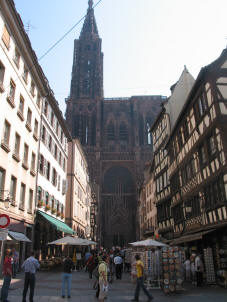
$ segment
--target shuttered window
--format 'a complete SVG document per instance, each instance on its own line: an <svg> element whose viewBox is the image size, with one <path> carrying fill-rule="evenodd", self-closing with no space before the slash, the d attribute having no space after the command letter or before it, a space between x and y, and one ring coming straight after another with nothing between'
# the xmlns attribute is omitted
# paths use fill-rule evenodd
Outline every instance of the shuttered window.
<svg viewBox="0 0 227 302"><path fill-rule="evenodd" d="M2 39L6 47L9 48L10 40L10 35L5 25L3 29Z"/></svg>

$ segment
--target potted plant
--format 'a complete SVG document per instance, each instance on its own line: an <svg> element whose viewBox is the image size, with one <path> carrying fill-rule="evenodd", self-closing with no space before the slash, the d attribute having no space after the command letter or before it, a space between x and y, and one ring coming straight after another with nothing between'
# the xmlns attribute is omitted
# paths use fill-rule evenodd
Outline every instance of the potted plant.
<svg viewBox="0 0 227 302"><path fill-rule="evenodd" d="M44 201L40 200L38 202L38 207L42 207L43 206L43 202Z"/></svg>
<svg viewBox="0 0 227 302"><path fill-rule="evenodd" d="M45 207L45 211L49 211L50 210L50 206L47 204Z"/></svg>
<svg viewBox="0 0 227 302"><path fill-rule="evenodd" d="M61 212L59 211L57 211L57 216L61 216Z"/></svg>
<svg viewBox="0 0 227 302"><path fill-rule="evenodd" d="M62 212L61 214L61 219L63 219L64 218L64 214Z"/></svg>
<svg viewBox="0 0 227 302"><path fill-rule="evenodd" d="M54 208L52 208L51 211L52 214L55 214L56 213L56 209Z"/></svg>

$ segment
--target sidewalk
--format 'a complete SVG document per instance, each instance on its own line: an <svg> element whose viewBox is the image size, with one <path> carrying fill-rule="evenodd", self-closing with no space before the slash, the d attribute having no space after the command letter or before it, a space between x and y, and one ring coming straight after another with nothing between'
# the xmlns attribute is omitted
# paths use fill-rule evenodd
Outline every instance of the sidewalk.
<svg viewBox="0 0 227 302"><path fill-rule="evenodd" d="M38 272L37 275L34 302L57 302L61 301L90 302L95 302L99 301L95 297L95 292L92 288L94 279L90 280L87 273L83 272L73 272L71 299L61 298L61 272ZM208 287L198 288L190 286L187 286L185 292L173 294L167 296L160 290L153 290L151 291L154 298L154 302L158 301L163 302L215 302L215 301L222 302L227 302L227 290L219 287ZM123 280L114 280L113 285L111 283L107 302L121 302L130 301L133 297L135 285L131 284L129 274L123 274ZM10 302L22 302L23 281L24 273L19 273L16 279L12 279L8 298ZM141 291L140 300L142 302L148 301ZM0 280L0 287L2 284L2 280Z"/></svg>

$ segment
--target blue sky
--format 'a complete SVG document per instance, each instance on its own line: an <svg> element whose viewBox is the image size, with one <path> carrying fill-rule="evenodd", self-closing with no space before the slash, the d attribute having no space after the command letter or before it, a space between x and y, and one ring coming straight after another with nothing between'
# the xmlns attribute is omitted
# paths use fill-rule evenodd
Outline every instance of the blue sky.
<svg viewBox="0 0 227 302"><path fill-rule="evenodd" d="M169 87L177 81L185 65L195 78L202 67L210 63L218 57L227 44L227 20L226 16L227 6L227 0L116 0L102 0L95 10L96 21L98 26L99 34L102 39L102 47L104 54L104 97L125 97L134 95L155 94L168 96L170 92ZM28 33L34 50L39 58L61 37L87 13L88 0L14 0L17 9L24 23L26 29L30 26ZM82 24L81 22L70 34L39 62L40 63L63 112L65 111L65 98L69 95L72 65L74 39L79 37ZM94 0L95 5L99 0Z"/></svg>

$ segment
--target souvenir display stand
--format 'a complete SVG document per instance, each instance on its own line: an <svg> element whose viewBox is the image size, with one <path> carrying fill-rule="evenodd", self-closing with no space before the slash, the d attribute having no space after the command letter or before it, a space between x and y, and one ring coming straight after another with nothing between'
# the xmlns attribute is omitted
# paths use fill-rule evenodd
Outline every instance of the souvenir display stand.
<svg viewBox="0 0 227 302"><path fill-rule="evenodd" d="M162 255L161 250L157 249L159 248L145 247L135 247L132 252L131 254L131 258L132 268L135 261L135 256L136 254L140 255L140 258L144 264L144 272L146 277L144 283L145 285L148 289L161 288L161 280L162 272L161 257Z"/></svg>
<svg viewBox="0 0 227 302"><path fill-rule="evenodd" d="M205 269L206 273L206 280L207 284L214 284L215 282L215 271L214 266L213 255L212 248L207 248L203 250L204 254Z"/></svg>
<svg viewBox="0 0 227 302"><path fill-rule="evenodd" d="M175 246L177 247L163 247L162 250L162 255L163 277L163 290L166 294L182 290L183 278L184 273L183 272L183 267L182 263L184 262L185 258L184 248L183 250L182 248Z"/></svg>

